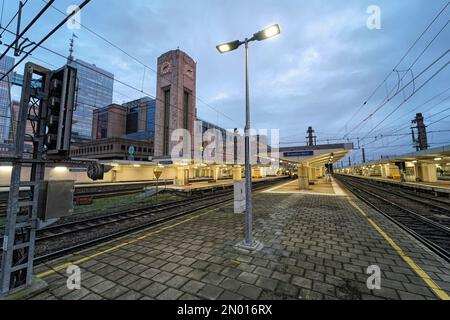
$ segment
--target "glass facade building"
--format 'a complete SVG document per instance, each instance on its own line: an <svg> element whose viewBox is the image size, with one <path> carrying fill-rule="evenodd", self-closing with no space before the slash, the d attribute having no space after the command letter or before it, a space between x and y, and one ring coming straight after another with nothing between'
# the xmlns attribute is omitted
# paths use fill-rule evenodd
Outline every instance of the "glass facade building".
<svg viewBox="0 0 450 320"><path fill-rule="evenodd" d="M128 109L126 131L127 135L126 136L127 139L136 140L153 140L155 135L155 120L156 104L156 100L148 97L146 97L136 100L123 104Z"/></svg>
<svg viewBox="0 0 450 320"><path fill-rule="evenodd" d="M76 142L86 142L91 140L92 132L93 110L105 107L112 104L113 97L114 75L92 64L90 64L79 59L76 59L68 64L78 69L77 70L78 85L77 104L77 108L74 114L74 122L72 130L72 139Z"/></svg>
<svg viewBox="0 0 450 320"><path fill-rule="evenodd" d="M0 83L0 144L11 144L13 139L12 124L12 117L11 113L12 109L11 100L11 89L13 73L5 77ZM0 60L0 78L14 66L15 60L13 57L6 56Z"/></svg>

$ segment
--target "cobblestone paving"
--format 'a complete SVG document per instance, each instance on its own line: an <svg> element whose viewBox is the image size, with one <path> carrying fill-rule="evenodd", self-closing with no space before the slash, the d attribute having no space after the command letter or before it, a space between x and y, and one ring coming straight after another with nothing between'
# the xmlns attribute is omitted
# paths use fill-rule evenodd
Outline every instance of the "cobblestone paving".
<svg viewBox="0 0 450 320"><path fill-rule="evenodd" d="M161 232L157 234L96 257L79 265L82 270L82 290L69 291L66 286L67 275L64 270L44 278L49 284L48 290L32 299L190 299L224 299L228 300L259 299L437 299L435 295L425 283L404 261L355 208L351 206L345 197L333 197L292 194L259 194L254 197L255 217L255 238L263 242L265 246L260 252L251 254L237 250L233 245L242 238L244 216L233 214L231 205ZM450 266L441 261L373 210L355 200L397 243L400 247L448 293L450 289ZM37 268L37 274L68 261L75 261L81 257L95 253L139 236L135 235ZM381 290L368 290L366 270L369 265L378 265L382 271Z"/></svg>

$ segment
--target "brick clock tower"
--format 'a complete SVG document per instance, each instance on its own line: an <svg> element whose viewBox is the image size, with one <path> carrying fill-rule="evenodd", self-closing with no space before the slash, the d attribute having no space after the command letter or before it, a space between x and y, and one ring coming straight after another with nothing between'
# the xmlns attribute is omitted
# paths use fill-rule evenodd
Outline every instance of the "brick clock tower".
<svg viewBox="0 0 450 320"><path fill-rule="evenodd" d="M165 158L170 156L172 148L178 142L171 142L171 135L174 130L182 128L186 129L194 136L196 112L195 98L196 92L196 64L192 58L182 51L178 50L172 50L161 55L158 59L157 96L155 120L155 158Z"/></svg>

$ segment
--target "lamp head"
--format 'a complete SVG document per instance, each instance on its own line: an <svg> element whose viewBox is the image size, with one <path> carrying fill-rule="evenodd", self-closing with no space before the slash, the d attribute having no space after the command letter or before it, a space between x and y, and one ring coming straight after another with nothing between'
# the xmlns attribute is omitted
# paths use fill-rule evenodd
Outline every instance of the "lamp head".
<svg viewBox="0 0 450 320"><path fill-rule="evenodd" d="M253 38L256 40L260 41L274 37L280 34L281 30L278 24L273 24L254 34Z"/></svg>
<svg viewBox="0 0 450 320"><path fill-rule="evenodd" d="M235 41L230 42L218 45L217 47L216 45L217 50L221 53L224 53L235 50L236 49L241 45L241 42L239 40L235 40Z"/></svg>

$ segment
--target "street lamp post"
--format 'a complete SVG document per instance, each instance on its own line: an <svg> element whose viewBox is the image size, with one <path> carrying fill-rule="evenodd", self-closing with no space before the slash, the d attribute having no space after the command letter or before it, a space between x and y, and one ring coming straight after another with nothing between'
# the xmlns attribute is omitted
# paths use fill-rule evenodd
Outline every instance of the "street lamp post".
<svg viewBox="0 0 450 320"><path fill-rule="evenodd" d="M253 239L252 227L253 225L252 194L252 176L250 160L250 106L249 83L248 60L248 43L254 41L260 41L277 36L280 32L280 28L278 24L273 24L254 34L251 38L247 38L243 41L237 40L219 45L216 47L219 52L223 53L235 50L244 44L245 46L245 67L246 89L246 115L245 138L245 154L246 198L245 236L245 239L239 246L246 249L255 250L259 245L259 243Z"/></svg>

